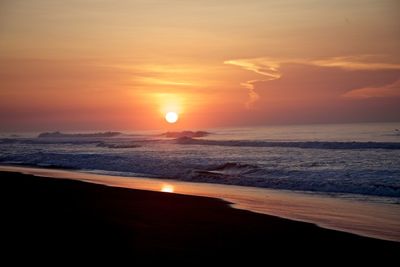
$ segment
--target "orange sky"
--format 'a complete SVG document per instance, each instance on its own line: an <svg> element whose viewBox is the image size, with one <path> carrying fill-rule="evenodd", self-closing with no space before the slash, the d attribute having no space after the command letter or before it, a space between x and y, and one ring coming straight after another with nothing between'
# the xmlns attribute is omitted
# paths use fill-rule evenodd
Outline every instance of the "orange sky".
<svg viewBox="0 0 400 267"><path fill-rule="evenodd" d="M400 2L380 0L312 1L258 1L254 0L188 1L179 0L157 1L146 0L136 1L57 1L43 0L9 1L0 2L0 131L84 130L189 129L230 126L307 123L382 121L400 121ZM171 127L163 120L166 111L180 112L180 121Z"/></svg>

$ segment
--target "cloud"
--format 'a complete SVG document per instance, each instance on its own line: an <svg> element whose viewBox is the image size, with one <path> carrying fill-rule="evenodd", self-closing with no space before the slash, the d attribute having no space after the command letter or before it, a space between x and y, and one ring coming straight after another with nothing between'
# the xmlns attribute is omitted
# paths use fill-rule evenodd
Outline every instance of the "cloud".
<svg viewBox="0 0 400 267"><path fill-rule="evenodd" d="M400 80L397 80L397 81L391 84L382 86L380 87L368 87L356 89L349 91L342 95L343 97L357 99L379 98L388 97L400 97Z"/></svg>
<svg viewBox="0 0 400 267"><path fill-rule="evenodd" d="M336 57L330 58L310 61L308 64L321 67L328 67L339 68L347 70L369 70L373 71L378 70L400 70L400 64L389 63L379 62L373 62L369 61L373 58L373 56L365 55L363 56L358 56ZM307 64L307 62L302 62L302 64Z"/></svg>
<svg viewBox="0 0 400 267"><path fill-rule="evenodd" d="M243 68L244 69L266 76L270 78L269 80L272 80L280 78L281 74L277 71L280 66L280 62L278 61L267 58L255 58L253 59L246 59L232 60L224 61L224 64L228 64L238 66Z"/></svg>
<svg viewBox="0 0 400 267"><path fill-rule="evenodd" d="M113 68L124 74L128 79L127 83L137 89L141 88L147 90L151 88L165 89L184 88L192 90L196 90L212 85L214 81L203 78L209 73L219 71L215 67L203 64L165 64L161 63L157 64L146 64L130 62L117 63L111 64L104 64L104 66Z"/></svg>
<svg viewBox="0 0 400 267"><path fill-rule="evenodd" d="M379 62L374 61L377 57L373 55L360 55L356 56L346 56L317 59L283 59L262 57L256 58L242 59L228 60L223 62L226 64L237 66L241 68L264 76L263 79L252 80L241 83L242 86L248 90L249 99L246 102L246 107L250 108L260 97L255 90L254 84L258 82L264 82L279 79L284 75L280 70L280 69L283 64L297 64L309 66L314 66L324 68L337 68L348 71L368 71L391 70L400 70L400 64L393 63ZM345 94L346 98L351 96L355 93L352 91L362 90L361 92L371 97L383 97L379 95L390 95L397 94L397 88L396 90L389 85L381 88L363 88L354 90ZM356 93L360 96L362 93Z"/></svg>
<svg viewBox="0 0 400 267"><path fill-rule="evenodd" d="M152 86L157 85L176 86L194 86L194 84L190 82L182 81L177 81L159 78L153 77L144 77L136 76L138 77L134 77L134 81L138 83L139 84L146 85L150 85Z"/></svg>
<svg viewBox="0 0 400 267"><path fill-rule="evenodd" d="M230 60L223 62L226 64L238 66L246 70L252 71L267 77L263 79L252 80L241 83L244 88L248 89L248 95L249 97L245 104L247 108L251 108L254 102L255 102L261 97L256 93L254 83L259 82L269 81L278 79L283 75L277 70L280 66L278 62L264 58L257 58L255 59Z"/></svg>

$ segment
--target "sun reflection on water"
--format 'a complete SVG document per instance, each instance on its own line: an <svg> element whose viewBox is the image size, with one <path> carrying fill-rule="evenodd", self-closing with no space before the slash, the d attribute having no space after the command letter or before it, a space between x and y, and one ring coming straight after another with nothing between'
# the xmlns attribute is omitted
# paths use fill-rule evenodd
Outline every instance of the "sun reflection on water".
<svg viewBox="0 0 400 267"><path fill-rule="evenodd" d="M161 192L165 192L172 193L174 192L174 186L167 184L163 184L161 188Z"/></svg>

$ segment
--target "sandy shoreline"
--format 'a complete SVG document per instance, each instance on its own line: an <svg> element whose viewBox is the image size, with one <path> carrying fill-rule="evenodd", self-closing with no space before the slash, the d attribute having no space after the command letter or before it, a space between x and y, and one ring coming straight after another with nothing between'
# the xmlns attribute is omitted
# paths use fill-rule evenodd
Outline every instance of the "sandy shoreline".
<svg viewBox="0 0 400 267"><path fill-rule="evenodd" d="M198 257L202 260L214 258L235 260L250 257L264 257L267 251L272 258L282 251L294 253L304 250L322 253L331 253L330 248L335 248L335 255L357 257L355 247L363 253L373 252L376 257L397 257L396 253L400 247L399 243L379 240L321 228L311 224L293 221L231 208L222 200L200 197L111 187L70 180L45 178L9 172L0 172L2 180L3 229L7 229L4 241L8 244L7 251L22 253L37 253L45 251L53 255L94 256L98 259L105 257L117 256L121 258L130 257L133 261L168 259L183 260Z"/></svg>
<svg viewBox="0 0 400 267"><path fill-rule="evenodd" d="M116 187L156 191L173 191L180 194L209 197L222 199L231 203L233 207L288 219L316 224L320 227L353 233L364 236L400 242L400 205L396 204L375 203L308 194L287 191L213 184L182 182L172 180L104 175L67 170L11 166L0 166L0 171L13 171L37 176L76 180Z"/></svg>

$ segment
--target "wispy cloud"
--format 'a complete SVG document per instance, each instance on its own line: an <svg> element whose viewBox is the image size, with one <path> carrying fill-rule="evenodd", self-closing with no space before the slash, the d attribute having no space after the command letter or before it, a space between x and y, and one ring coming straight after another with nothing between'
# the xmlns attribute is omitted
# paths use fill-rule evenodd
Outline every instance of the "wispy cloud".
<svg viewBox="0 0 400 267"><path fill-rule="evenodd" d="M397 80L397 81L391 84L382 86L380 87L368 87L356 89L349 91L342 95L343 97L357 99L379 98L388 97L400 97L400 80Z"/></svg>
<svg viewBox="0 0 400 267"><path fill-rule="evenodd" d="M153 77L144 77L138 76L134 78L134 81L138 83L139 84L146 85L150 85L152 86L157 85L176 86L194 86L194 84L190 82L184 81L178 81L165 79Z"/></svg>
<svg viewBox="0 0 400 267"><path fill-rule="evenodd" d="M377 62L375 55L361 55L357 56L346 56L318 59L282 59L262 57L256 58L229 60L223 62L226 64L237 66L241 68L265 76L261 79L251 80L241 83L241 85L248 90L249 99L246 101L246 105L249 109L260 97L255 90L255 83L275 80L280 79L283 75L280 69L283 64L297 64L309 66L314 66L324 68L337 68L349 71L367 71L390 70L400 70L400 64L395 63ZM364 93L370 95L367 97L377 97L383 95L390 95L397 94L397 89L394 89L391 84L381 88L362 88L351 91L345 94L346 97L350 97L355 94L360 96Z"/></svg>
<svg viewBox="0 0 400 267"><path fill-rule="evenodd" d="M370 71L379 70L386 70L395 69L400 70L400 64L391 63L377 62L372 62L373 56L367 55L363 56L354 56L340 57L336 57L325 59L314 60L309 62L308 64L317 66L322 67L330 67L339 68L347 70L372 70ZM302 64L307 64L307 62L302 62Z"/></svg>
<svg viewBox="0 0 400 267"><path fill-rule="evenodd" d="M246 59L232 60L224 61L224 64L236 65L244 69L269 77L271 81L272 80L280 78L281 74L277 71L280 66L280 61L275 60L267 58L255 58L253 59Z"/></svg>
<svg viewBox="0 0 400 267"><path fill-rule="evenodd" d="M164 64L144 64L129 62L121 62L123 63L115 62L117 63L105 64L101 65L101 66L115 69L127 79L126 83L138 90L141 88L147 91L149 87L159 90L168 90L185 87L197 88L204 85L204 81L199 78L204 70L203 66L184 65Z"/></svg>
<svg viewBox="0 0 400 267"><path fill-rule="evenodd" d="M245 104L247 108L251 108L254 102L255 102L261 97L256 93L254 84L257 82L269 81L279 79L282 74L277 70L280 66L278 62L265 58L257 58L253 59L229 60L223 63L226 64L238 66L246 70L252 71L259 74L265 76L265 79L251 80L241 83L244 88L248 89L248 99Z"/></svg>

